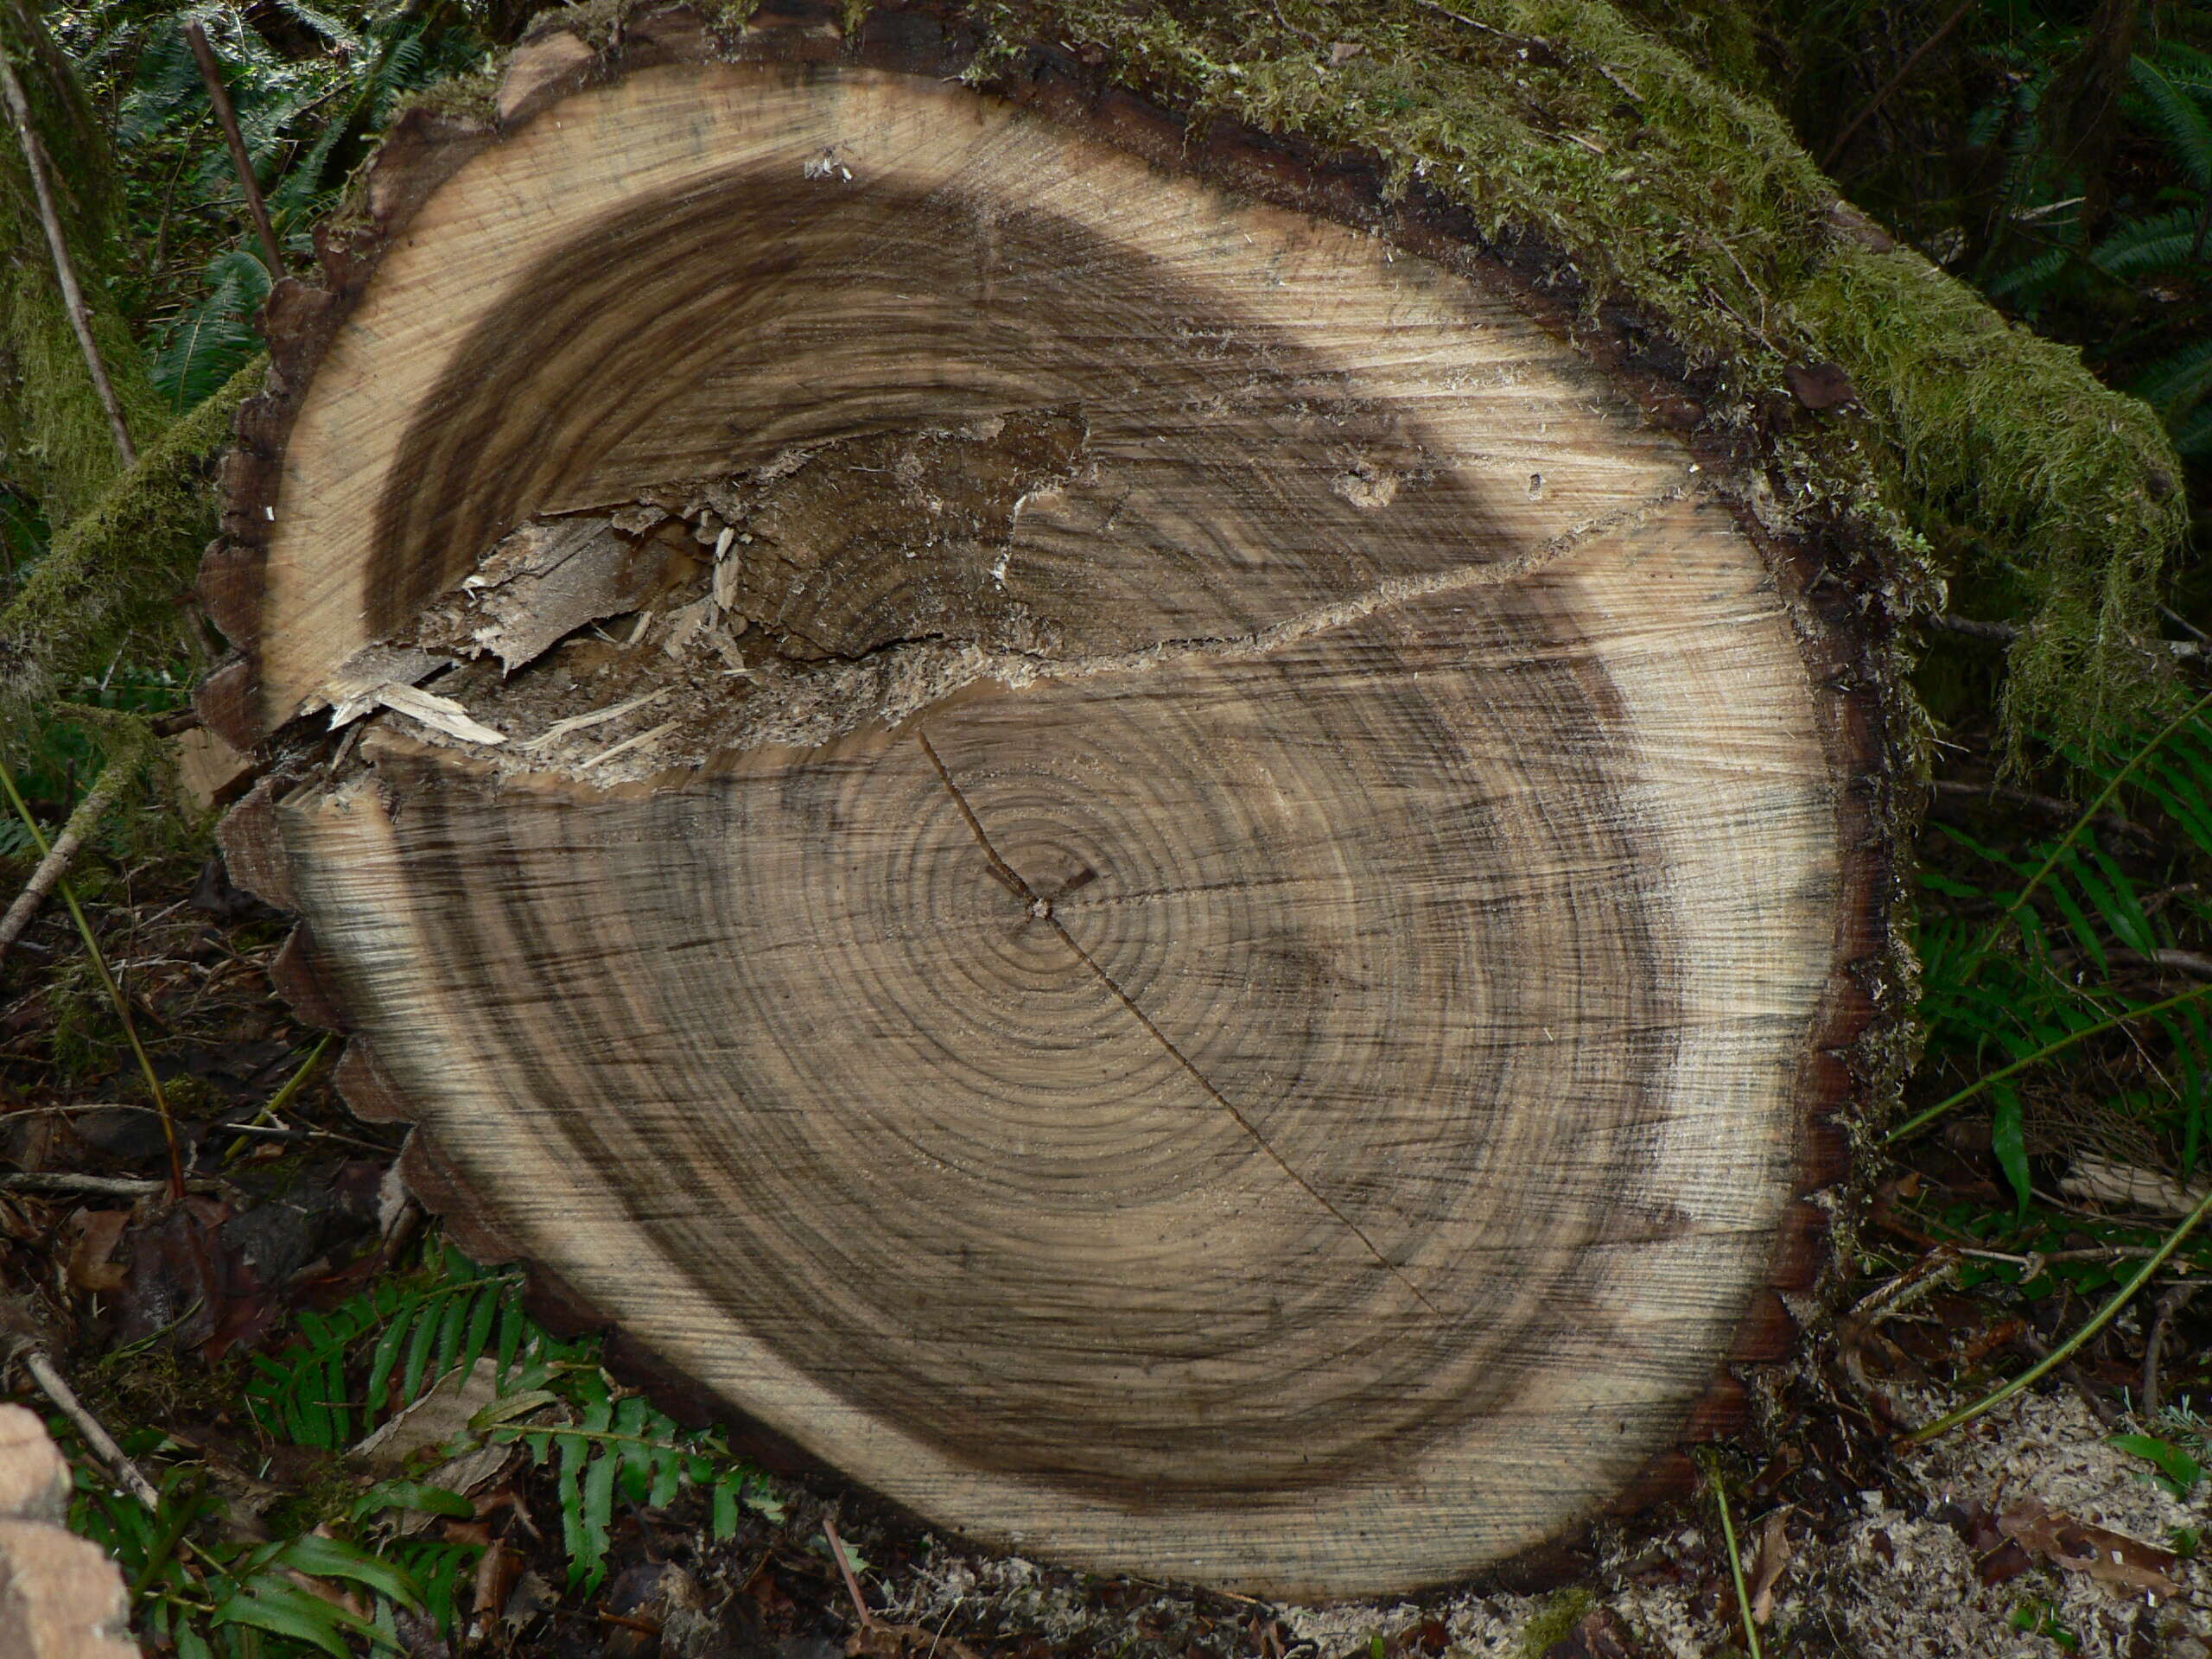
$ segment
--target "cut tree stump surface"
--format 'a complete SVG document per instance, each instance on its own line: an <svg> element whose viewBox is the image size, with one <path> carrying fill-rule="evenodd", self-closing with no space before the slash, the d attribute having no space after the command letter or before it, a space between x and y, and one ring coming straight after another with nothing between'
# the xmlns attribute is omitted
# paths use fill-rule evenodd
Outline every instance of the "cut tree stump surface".
<svg viewBox="0 0 2212 1659"><path fill-rule="evenodd" d="M732 48L679 12L631 22L620 62L543 31L510 67L498 124L419 121L389 148L327 293L278 296L279 392L249 410L208 601L251 654L202 696L212 719L276 762L226 828L234 874L305 916L294 998L355 1033L345 1069L356 1109L413 1118L416 1175L482 1249L521 1256L676 1372L934 1523L1077 1564L1300 1596L1390 1592L1504 1560L1654 1484L1684 1433L1726 1416L1721 1365L1777 1341L1773 1287L1803 1289L1849 1044L1869 1017L1849 964L1878 948L1888 856L1853 781L1883 760L1853 664L1866 642L1804 599L1820 562L1749 510L1763 485L1649 418L1663 392L1580 350L1520 281L1408 210L1355 214L1264 145L1193 160L1160 112L1033 87L988 97L896 50L833 57L819 30L759 31Z"/></svg>

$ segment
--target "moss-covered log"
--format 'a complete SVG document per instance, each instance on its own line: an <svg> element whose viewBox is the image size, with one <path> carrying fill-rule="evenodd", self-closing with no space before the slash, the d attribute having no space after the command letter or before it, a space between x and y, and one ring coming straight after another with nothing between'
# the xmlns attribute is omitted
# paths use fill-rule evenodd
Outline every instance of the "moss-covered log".
<svg viewBox="0 0 2212 1659"><path fill-rule="evenodd" d="M110 423L66 311L23 152L12 130L0 142L0 483L40 503L50 522L60 524L88 508L123 471ZM107 283L126 257L120 194L112 167L109 134L86 99L70 66L29 7L0 7L0 42L22 80L55 197L59 224L88 303L92 332L133 436L142 448L154 439L169 418L151 386L143 354L108 296Z"/></svg>
<svg viewBox="0 0 2212 1659"><path fill-rule="evenodd" d="M189 606L198 561L218 524L214 479L242 403L262 386L264 365L257 360L143 450L135 468L118 477L59 531L20 589L0 611L0 719L19 729L40 704L68 693L76 677L98 673L135 632L143 642L176 639Z"/></svg>

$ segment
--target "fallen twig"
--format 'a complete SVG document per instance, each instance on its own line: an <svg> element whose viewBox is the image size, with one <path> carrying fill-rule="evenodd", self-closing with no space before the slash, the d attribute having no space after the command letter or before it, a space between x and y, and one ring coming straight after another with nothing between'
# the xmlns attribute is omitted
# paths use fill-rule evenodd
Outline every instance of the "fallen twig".
<svg viewBox="0 0 2212 1659"><path fill-rule="evenodd" d="M47 1172L0 1173L0 1190L77 1193L137 1198L162 1191L169 1184L163 1180L143 1178L97 1176L67 1172Z"/></svg>
<svg viewBox="0 0 2212 1659"><path fill-rule="evenodd" d="M2173 1318L2202 1290L2205 1280L2176 1282L2164 1290L2157 1300L2152 1325L2146 1334L2139 1414L2146 1418L2158 1413L2160 1403L2160 1370L2163 1346Z"/></svg>
<svg viewBox="0 0 2212 1659"><path fill-rule="evenodd" d="M73 811L35 868L23 889L0 919L0 957L3 957L130 780L134 766L111 762Z"/></svg>
<svg viewBox="0 0 2212 1659"><path fill-rule="evenodd" d="M2175 949L2162 949L2148 953L2113 948L2109 953L2112 959L2124 964L2145 966L2202 979L2212 980L2212 957L2201 953Z"/></svg>
<svg viewBox="0 0 2212 1659"><path fill-rule="evenodd" d="M271 225L218 60L200 22L187 23L183 32L196 60L226 143L251 219L261 242L272 283L285 275L283 250Z"/></svg>
<svg viewBox="0 0 2212 1659"><path fill-rule="evenodd" d="M107 416L118 454L125 470L137 466L137 454L119 398L114 390L92 331L90 315L79 283L54 201L43 150L38 139L28 100L13 64L5 53L0 51L0 92L16 130L67 313L98 396Z"/></svg>
<svg viewBox="0 0 2212 1659"><path fill-rule="evenodd" d="M93 1415L84 1406L44 1351L34 1340L20 1339L15 1352L40 1389L71 1421L89 1447L110 1469L120 1484L150 1510L159 1510L160 1494Z"/></svg>
<svg viewBox="0 0 2212 1659"><path fill-rule="evenodd" d="M2058 798L2013 787L1950 779L1936 779L1932 787L1938 798L1979 800L1994 805L2017 806L2067 820L2078 817L2081 810L2076 804ZM2152 830L2116 812L2100 813L2094 822L2105 829L2155 846L2158 838Z"/></svg>
<svg viewBox="0 0 2212 1659"><path fill-rule="evenodd" d="M918 1649L931 1656L941 1649L953 1659L979 1659L972 1649L958 1640L944 1638L942 1624L936 1633L917 1625L893 1624L880 1618L868 1609L833 1519L823 1516L823 1529L855 1609L858 1626L847 1645L847 1653L855 1659L874 1655L876 1659L908 1659Z"/></svg>
<svg viewBox="0 0 2212 1659"><path fill-rule="evenodd" d="M2018 639L2026 630L2015 624L1973 619L1944 613L1927 617L1928 623L1941 631L2007 645ZM2202 643L2159 639L2152 642L2169 653L2176 662L2190 663L2212 662L2212 647Z"/></svg>

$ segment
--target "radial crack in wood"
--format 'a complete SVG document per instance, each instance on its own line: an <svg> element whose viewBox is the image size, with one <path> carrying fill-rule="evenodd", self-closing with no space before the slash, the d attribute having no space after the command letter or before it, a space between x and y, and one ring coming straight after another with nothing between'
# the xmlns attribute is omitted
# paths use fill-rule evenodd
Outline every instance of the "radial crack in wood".
<svg viewBox="0 0 2212 1659"><path fill-rule="evenodd" d="M421 1124L414 1160L477 1236L518 1251L664 1364L936 1523L1078 1563L1287 1594L1385 1593L1502 1560L1634 1490L1694 1421L1770 1283L1801 1287L1819 1118L1848 1100L1841 1052L1870 1018L1851 966L1878 946L1887 850L1853 794L1881 740L1853 678L1866 643L1803 601L1815 557L1745 512L1754 478L1659 429L1511 276L1415 225L1385 238L1103 143L1084 109L1055 117L957 85L946 61L788 62L772 30L723 62L702 35L631 30L650 62L569 86L584 56L545 36L516 66L510 127L382 162L370 198L406 203L299 345L232 505L264 575L252 692L283 767L234 814L225 844L307 916L366 1109ZM358 738L289 721L328 705Z"/></svg>
<svg viewBox="0 0 2212 1659"><path fill-rule="evenodd" d="M1053 910L1052 899L1038 893L998 855L982 823L925 734L918 726L914 736L947 789L995 874L1027 906L1031 918L1046 922L1082 964L1129 1014L1283 1172L1296 1185L1355 1236L1381 1266L1405 1284L1407 1290L1431 1313L1441 1317L1441 1312L1387 1259L1365 1232L1277 1150L1249 1118L1209 1080L1081 945Z"/></svg>

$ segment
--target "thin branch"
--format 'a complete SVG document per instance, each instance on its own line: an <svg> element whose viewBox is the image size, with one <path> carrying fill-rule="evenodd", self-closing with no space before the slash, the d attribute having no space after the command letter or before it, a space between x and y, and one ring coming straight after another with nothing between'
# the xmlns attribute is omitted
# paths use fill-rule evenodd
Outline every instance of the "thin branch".
<svg viewBox="0 0 2212 1659"><path fill-rule="evenodd" d="M2202 979L2212 980L2212 957L2201 953L2177 949L2160 949L2148 953L2114 948L2107 953L2112 960L2120 964L2143 966Z"/></svg>
<svg viewBox="0 0 2212 1659"><path fill-rule="evenodd" d="M1927 622L1940 631L2009 646L2028 631L2013 623L1984 620L1944 613L1928 616ZM2212 646L2203 643L2201 632L2198 642L2161 639L2145 642L2165 651L2177 663L2212 663ZM2199 632L2169 610L2167 616L2189 632Z"/></svg>
<svg viewBox="0 0 2212 1659"><path fill-rule="evenodd" d="M111 762L72 814L34 871L22 891L0 919L0 959L3 957L129 783L135 767Z"/></svg>
<svg viewBox="0 0 2212 1659"><path fill-rule="evenodd" d="M98 395L105 410L118 452L125 470L137 467L137 454L121 404L108 375L92 330L90 315L74 270L55 204L43 152L35 130L29 102L10 59L0 50L0 98L4 99L17 132L67 312Z"/></svg>
<svg viewBox="0 0 2212 1659"><path fill-rule="evenodd" d="M1822 172L1830 172L1850 140L1907 80L1923 60L1968 14L1977 9L1981 0L1964 0L1906 60L1895 74L1877 92L1870 101L1848 122L1830 145L1821 163Z"/></svg>
<svg viewBox="0 0 2212 1659"><path fill-rule="evenodd" d="M168 1181L142 1178L99 1176L57 1171L0 1173L0 1190L36 1192L45 1192L133 1198L146 1197L167 1189ZM212 1190L214 1184L196 1182L190 1185Z"/></svg>
<svg viewBox="0 0 2212 1659"><path fill-rule="evenodd" d="M826 1515L823 1521L823 1529L855 1609L859 1624L864 1630L874 1625L877 1621L868 1607L852 1568L833 1519Z"/></svg>
<svg viewBox="0 0 2212 1659"><path fill-rule="evenodd" d="M1932 786L1937 797L1961 800L1975 799L1993 805L2015 806L2060 818L2071 819L2080 815L2081 809L2076 803L2026 790L1993 784L1982 784L1955 779L1936 779ZM2159 837L2147 827L2113 811L2100 814L2094 822L2110 831L2155 846Z"/></svg>
<svg viewBox="0 0 2212 1659"><path fill-rule="evenodd" d="M253 168L218 60L200 22L187 23L183 31L195 57L226 143L251 219L261 242L272 281L283 277L285 270L283 250L270 222Z"/></svg>
<svg viewBox="0 0 2212 1659"><path fill-rule="evenodd" d="M1705 1459L1705 1469L1720 1519L1736 1599L1750 1659L1763 1659L1761 1643L1750 1605L1740 1551L1731 1509L1719 1471L1718 1459L1708 1454Z"/></svg>
<svg viewBox="0 0 2212 1659"><path fill-rule="evenodd" d="M160 1494L94 1416L84 1406L44 1351L34 1342L24 1341L16 1351L37 1386L72 1422L94 1454L108 1465L120 1483L151 1511L160 1509Z"/></svg>

